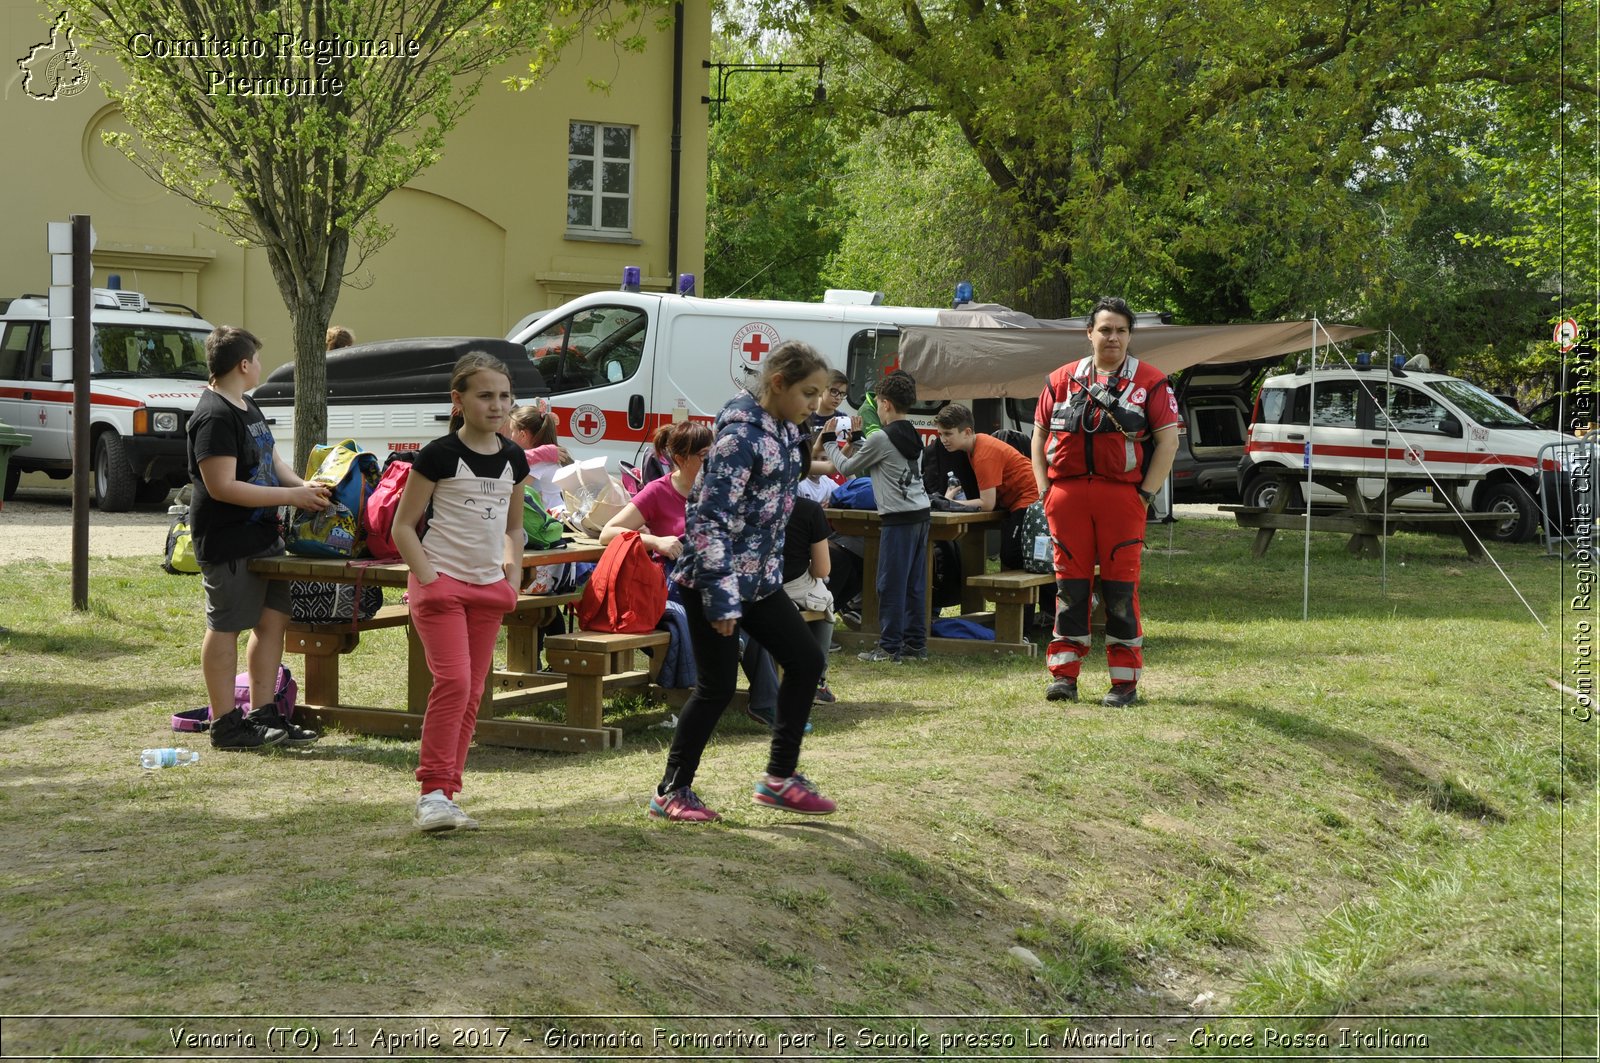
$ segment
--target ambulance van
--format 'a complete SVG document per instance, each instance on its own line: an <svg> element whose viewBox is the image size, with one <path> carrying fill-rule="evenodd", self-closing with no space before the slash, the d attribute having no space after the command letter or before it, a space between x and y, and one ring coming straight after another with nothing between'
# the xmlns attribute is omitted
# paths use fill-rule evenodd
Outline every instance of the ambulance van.
<svg viewBox="0 0 1600 1063"><path fill-rule="evenodd" d="M187 482L185 427L208 382L204 342L213 327L187 307L154 303L138 292L107 288L93 290L90 395L91 500L103 511L124 511L137 502L159 502L176 485ZM72 475L74 388L69 374L55 372L47 300L42 296L0 299L0 420L31 436L31 442L10 455L3 498L12 498L23 472L42 472L59 480Z"/></svg>
<svg viewBox="0 0 1600 1063"><path fill-rule="evenodd" d="M482 350L508 362L519 404L545 395L558 420L561 442L577 460L598 457L638 463L658 428L679 419L711 420L737 392L758 379L766 355L782 341L798 338L815 346L851 379L847 411L861 405L868 386L897 362L900 326L936 323L937 309L873 305L874 293L830 291L822 303L720 299L631 291L586 294L519 325L507 339L426 339L385 341L333 352L328 357L329 438L350 438L377 454L415 449L443 432L448 413L448 367L463 351ZM281 365L254 393L280 439L293 436L293 368ZM931 433L931 414L941 402L912 410L925 433Z"/></svg>
<svg viewBox="0 0 1600 1063"><path fill-rule="evenodd" d="M723 299L623 291L589 293L539 317L507 337L527 349L550 390L550 407L559 416L562 441L576 458L606 456L637 463L660 426L684 418L711 420L741 388L753 385L763 368L763 358L783 341L798 340L811 344L850 379L846 412L861 406L868 387L897 363L900 327L936 324L936 309L877 305L877 293L831 290L820 303ZM927 415L940 404L911 412Z"/></svg>

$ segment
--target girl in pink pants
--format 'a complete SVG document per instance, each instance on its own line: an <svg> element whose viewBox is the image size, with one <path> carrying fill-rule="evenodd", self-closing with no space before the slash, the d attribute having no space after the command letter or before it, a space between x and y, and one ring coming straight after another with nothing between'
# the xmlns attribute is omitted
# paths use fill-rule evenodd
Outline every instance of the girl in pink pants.
<svg viewBox="0 0 1600 1063"><path fill-rule="evenodd" d="M417 455L394 518L393 539L409 568L408 595L412 620L434 679L423 724L417 777L421 790L414 816L415 826L426 833L479 827L456 803L480 704L503 616L515 606L523 552L522 503L529 467L522 449L496 433L514 404L506 365L485 354L470 353L457 362L451 380L452 414L448 434L427 444ZM432 504L426 535L418 536L417 525Z"/></svg>

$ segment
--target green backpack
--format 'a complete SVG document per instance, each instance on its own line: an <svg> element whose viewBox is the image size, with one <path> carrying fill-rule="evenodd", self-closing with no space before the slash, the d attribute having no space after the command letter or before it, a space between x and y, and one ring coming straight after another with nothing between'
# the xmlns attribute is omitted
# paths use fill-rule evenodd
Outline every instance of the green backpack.
<svg viewBox="0 0 1600 1063"><path fill-rule="evenodd" d="M537 489L530 489L525 494L524 527L528 540L527 547L537 549L550 549L562 544L565 539L565 529L561 522L548 514Z"/></svg>

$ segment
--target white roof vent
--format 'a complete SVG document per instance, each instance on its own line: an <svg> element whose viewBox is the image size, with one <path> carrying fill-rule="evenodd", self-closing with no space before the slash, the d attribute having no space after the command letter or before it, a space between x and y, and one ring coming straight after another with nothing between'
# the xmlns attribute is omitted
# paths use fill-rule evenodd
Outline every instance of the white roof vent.
<svg viewBox="0 0 1600 1063"><path fill-rule="evenodd" d="M150 310L148 301L142 293L118 289L96 288L93 292L93 305L102 308L141 312Z"/></svg>
<svg viewBox="0 0 1600 1063"><path fill-rule="evenodd" d="M884 293L880 291L873 291L846 289L826 289L822 303L837 305L868 305L873 306L882 305L884 300Z"/></svg>

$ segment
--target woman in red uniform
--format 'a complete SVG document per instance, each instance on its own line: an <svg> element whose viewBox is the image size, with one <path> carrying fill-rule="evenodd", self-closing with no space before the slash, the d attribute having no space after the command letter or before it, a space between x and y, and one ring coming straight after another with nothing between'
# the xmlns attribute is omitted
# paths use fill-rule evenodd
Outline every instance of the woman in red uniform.
<svg viewBox="0 0 1600 1063"><path fill-rule="evenodd" d="M1076 701L1078 672L1089 649L1091 588L1096 564L1106 613L1106 648L1112 686L1101 703L1119 707L1134 703L1143 662L1138 588L1147 506L1167 477L1177 448L1178 408L1169 382L1162 372L1133 358L1129 352L1135 316L1122 299L1105 297L1091 311L1088 333L1092 356L1062 366L1051 375L1036 409L1031 460L1053 541L1058 605L1046 662L1052 677L1047 699Z"/></svg>

